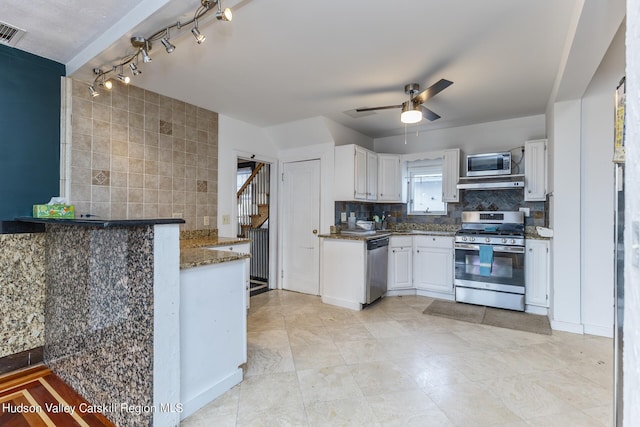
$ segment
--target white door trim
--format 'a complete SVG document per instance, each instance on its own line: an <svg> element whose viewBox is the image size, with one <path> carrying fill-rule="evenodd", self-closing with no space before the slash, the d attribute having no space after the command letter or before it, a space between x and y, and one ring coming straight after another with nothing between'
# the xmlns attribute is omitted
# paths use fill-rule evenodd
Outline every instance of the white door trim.
<svg viewBox="0 0 640 427"><path fill-rule="evenodd" d="M250 159L259 162L270 164L270 186L269 209L269 218L278 218L278 207L279 201L278 196L280 169L280 164L277 159L269 156L259 155L239 150L233 150L235 158L237 172L237 162L239 158L246 159ZM278 225L279 221L269 221L269 288L272 289L282 288L279 285L278 264L277 260L278 256ZM238 226L238 218L237 199L234 198L237 192L234 188L232 204L230 205L236 208L231 210L230 222L233 230L237 230ZM234 178L233 182L235 186L236 181Z"/></svg>

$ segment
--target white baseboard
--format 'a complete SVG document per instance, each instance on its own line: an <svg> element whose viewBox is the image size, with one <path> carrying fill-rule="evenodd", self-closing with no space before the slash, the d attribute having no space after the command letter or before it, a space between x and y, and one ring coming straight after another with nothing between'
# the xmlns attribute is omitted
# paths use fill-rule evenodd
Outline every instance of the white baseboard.
<svg viewBox="0 0 640 427"><path fill-rule="evenodd" d="M573 333L580 334L584 334L584 326L581 324L551 320L550 324L552 329L555 330Z"/></svg>
<svg viewBox="0 0 640 427"><path fill-rule="evenodd" d="M387 296L409 296L416 295L416 290L414 289L395 289L391 290L387 290L386 295Z"/></svg>
<svg viewBox="0 0 640 427"><path fill-rule="evenodd" d="M593 335L610 338L613 338L614 332L613 326L609 327L605 327L597 325L584 324L584 333L586 334Z"/></svg>
<svg viewBox="0 0 640 427"><path fill-rule="evenodd" d="M362 310L362 304L354 302L326 296L322 296L321 300L323 303L336 306L353 310L358 311Z"/></svg>
<svg viewBox="0 0 640 427"><path fill-rule="evenodd" d="M525 312L527 313L539 315L548 315L548 309L549 308L532 305L525 305Z"/></svg>
<svg viewBox="0 0 640 427"><path fill-rule="evenodd" d="M241 382L243 378L243 371L239 368L210 387L198 395L186 401L182 400L183 406L183 410L180 416L180 420L183 420L207 404L223 394L233 387Z"/></svg>
<svg viewBox="0 0 640 427"><path fill-rule="evenodd" d="M416 291L416 295L420 296L424 296L434 298L452 301L454 301L455 297L454 294L443 293L439 292L430 291L418 289Z"/></svg>

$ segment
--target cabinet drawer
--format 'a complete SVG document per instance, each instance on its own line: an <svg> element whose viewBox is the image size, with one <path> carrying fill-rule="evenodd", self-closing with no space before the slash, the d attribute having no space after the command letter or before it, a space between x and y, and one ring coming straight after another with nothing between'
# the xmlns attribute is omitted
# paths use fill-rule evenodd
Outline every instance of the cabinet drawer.
<svg viewBox="0 0 640 427"><path fill-rule="evenodd" d="M453 237L445 236L431 236L428 235L424 236L416 236L416 242L417 246L423 246L428 247L439 248L452 249L454 240Z"/></svg>
<svg viewBox="0 0 640 427"><path fill-rule="evenodd" d="M389 246L392 247L412 247L413 240L412 236L391 236L390 239Z"/></svg>
<svg viewBox="0 0 640 427"><path fill-rule="evenodd" d="M233 244L222 246L215 246L209 247L206 249L215 250L232 252L243 253L250 253L250 248L248 243L236 243L238 244Z"/></svg>

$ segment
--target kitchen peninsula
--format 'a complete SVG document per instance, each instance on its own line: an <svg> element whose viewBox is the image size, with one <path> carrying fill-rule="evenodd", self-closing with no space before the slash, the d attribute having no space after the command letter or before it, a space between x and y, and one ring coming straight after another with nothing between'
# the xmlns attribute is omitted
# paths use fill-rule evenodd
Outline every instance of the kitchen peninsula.
<svg viewBox="0 0 640 427"><path fill-rule="evenodd" d="M20 221L45 224L46 282L44 359L46 365L94 405L105 408L105 415L119 426L172 426L212 397L194 392L190 371L199 370L198 387L208 380L218 391L226 384L218 385L220 377L229 377L229 372L220 375L220 365L212 378L207 367L216 364L211 360L204 362L197 359L211 355L189 353L193 343L205 341L222 348L217 336L225 335L231 326L245 333L233 334L238 353L245 358L239 363L235 359L230 371L234 380L243 379L238 366L246 360L246 331L244 291L244 263L247 255L193 248L180 251L180 219L117 220L51 219L20 218ZM208 305L211 301L201 294L183 293L190 285L182 282L184 275L202 272L208 271L198 282L211 292L232 292L238 303L229 305L227 312L234 311L224 325L216 324L219 318L203 323L198 313L218 313L217 308ZM216 303L225 307L227 295L218 296Z"/></svg>

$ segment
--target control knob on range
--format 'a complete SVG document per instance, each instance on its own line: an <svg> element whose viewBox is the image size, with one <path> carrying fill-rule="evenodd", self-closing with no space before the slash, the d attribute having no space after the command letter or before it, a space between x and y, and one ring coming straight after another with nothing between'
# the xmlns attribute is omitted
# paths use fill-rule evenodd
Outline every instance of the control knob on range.
<svg viewBox="0 0 640 427"><path fill-rule="evenodd" d="M487 237L486 239L485 237L485 242L489 243L491 239Z"/></svg>
<svg viewBox="0 0 640 427"><path fill-rule="evenodd" d="M501 241L503 244L507 242L507 239L503 238L502 237Z"/></svg>
<svg viewBox="0 0 640 427"><path fill-rule="evenodd" d="M467 237L465 236L463 236L462 239L462 241L467 241Z"/></svg>
<svg viewBox="0 0 640 427"><path fill-rule="evenodd" d="M515 244L515 239L511 239L510 242L511 244Z"/></svg>
<svg viewBox="0 0 640 427"><path fill-rule="evenodd" d="M470 241L472 242L476 240L475 239L474 237L470 237Z"/></svg>

